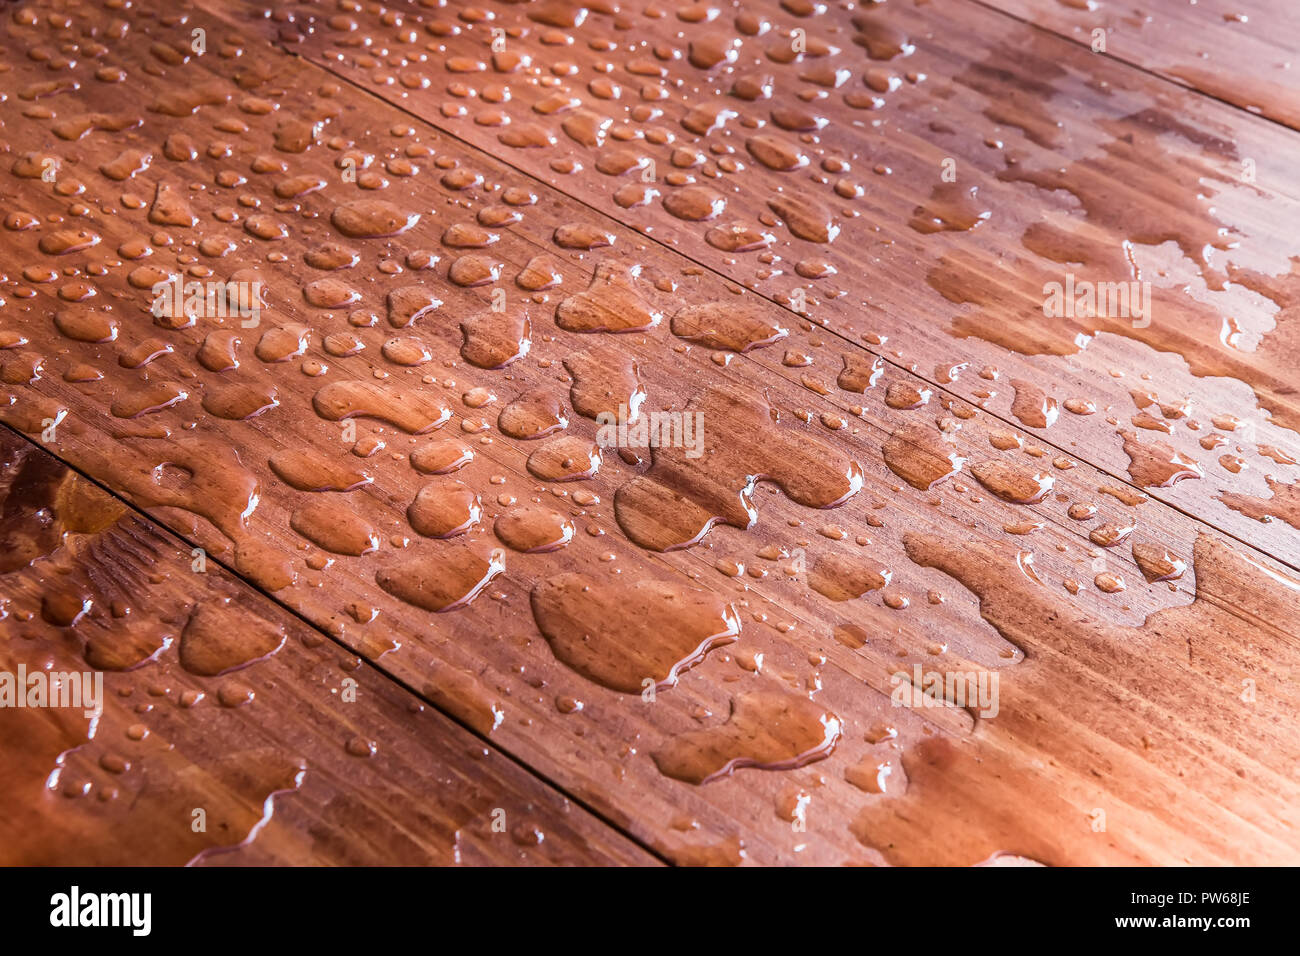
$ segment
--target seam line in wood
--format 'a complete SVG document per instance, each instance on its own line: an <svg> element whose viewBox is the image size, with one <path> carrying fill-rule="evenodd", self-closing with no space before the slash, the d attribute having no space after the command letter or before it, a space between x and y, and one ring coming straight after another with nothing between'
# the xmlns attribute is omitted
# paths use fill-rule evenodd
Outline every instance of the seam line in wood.
<svg viewBox="0 0 1300 956"><path fill-rule="evenodd" d="M601 824L624 837L665 865L675 865L658 850L630 832L620 827L599 810L551 779L509 750L490 740L455 714L431 701L428 696L399 678L376 662L358 653L345 643L324 630L297 609L279 600L234 568L216 556L209 554L207 558L245 586L348 654L354 656L379 677L425 703L478 739L483 745L495 751L545 786L579 807ZM165 536L181 542L192 549L200 546L166 523L150 515L107 485L62 457L56 452L6 423L0 422L0 429L19 438L57 461L111 497Z"/></svg>
<svg viewBox="0 0 1300 956"><path fill-rule="evenodd" d="M1254 113L1233 102L1221 98L1196 86L1178 80L1107 50L1098 54L1124 67L1128 67L1178 90L1193 93L1231 109L1240 115L1265 122L1294 135L1297 131L1283 122L1261 113ZM1066 42L1078 48L1091 51L1089 46L1070 36L1049 27L1024 18L983 0L964 0L966 2L1002 16L1017 23Z"/></svg>
<svg viewBox="0 0 1300 956"><path fill-rule="evenodd" d="M1035 429L1031 429L994 410L981 407L981 411L1005 425L1034 435L1036 440L1064 455L1076 458L1126 486L1144 494L1207 528L1261 553L1296 571L1300 571L1300 562L1292 562L1273 553L1262 545L1249 542L1237 534L1164 498L1160 493L1163 489L1143 489L1134 484L1131 478L1076 452L1067 450ZM349 88L373 98L447 137L464 149L478 155L489 156L484 150L459 136L447 127L437 125L429 119L358 84L351 78L278 43L273 42L268 45L347 84ZM888 355L875 351L832 328L813 322L816 327L851 348L880 359L896 370L917 378L954 400L968 404L966 400L937 381L894 360ZM603 219L627 227L610 214L513 163L505 156L489 157L544 188L565 197ZM699 267L726 283L738 284L711 265L663 243L655 237L633 229L639 236L669 254ZM752 294L794 316L812 322L810 318L759 291L743 287L746 294ZM1163 81L1176 88L1186 89L1162 77ZM1042 28L1037 28L1050 35L1060 36ZM976 0L971 0L979 6L986 6Z"/></svg>

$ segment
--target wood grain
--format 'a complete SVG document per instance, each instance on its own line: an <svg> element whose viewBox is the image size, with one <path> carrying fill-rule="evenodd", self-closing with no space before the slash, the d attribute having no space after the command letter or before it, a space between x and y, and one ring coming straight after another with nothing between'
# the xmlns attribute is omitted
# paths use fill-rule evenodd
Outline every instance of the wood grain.
<svg viewBox="0 0 1300 956"><path fill-rule="evenodd" d="M4 542L13 549L28 547L23 568L6 561L0 610L2 671L98 672L103 678L103 712L92 721L76 708L0 709L5 745L0 754L5 782L0 845L4 865L278 864L293 865L648 864L654 859L369 666L212 563L198 573L189 547L5 428L0 434ZM210 676L198 665L213 627L229 628L233 650L248 642L247 634L265 635L264 656ZM60 615L69 595L79 602L74 624Z"/></svg>
<svg viewBox="0 0 1300 956"><path fill-rule="evenodd" d="M1300 80L1295 71L1295 55L1300 46L1300 24L1287 0L1202 0L1194 4L1165 0L1155 3L1100 2L1085 0L979 0L987 5L1091 47L1096 29L1106 32L1105 54L1300 131Z"/></svg>
<svg viewBox="0 0 1300 956"><path fill-rule="evenodd" d="M135 103L106 81L55 94L58 117L28 116L21 150L49 150L65 163L54 185L5 179L6 202L41 225L2 233L6 258L34 265L7 288L2 330L27 339L7 352L5 421L36 435L59 419L47 447L128 498L663 856L681 863L977 862L1005 852L1047 863L1294 861L1294 624L1286 569L1191 517L895 364L872 373L873 355L415 119L199 12L157 17L140 16L107 63L129 69ZM590 481L541 481L527 463L542 444L509 436L496 415L521 394L539 393L533 406L589 407L564 362L603 348L597 367L624 373L633 361L650 410L704 408L706 454L698 466L660 451L634 466L608 448ZM529 604L570 574L584 574L594 599L569 607L592 638L626 637L650 647L694 636L680 619L620 617L608 608L658 606L631 583L654 582L693 601L730 603L740 641L716 650L650 699L604 687L563 663L535 625ZM718 524L696 546L659 553L628 541L613 503L647 475L687 493L659 514L671 532L718 486L737 509L748 475L782 474L796 460L808 475L783 487L811 501L844 459L857 463L862 485L843 505L820 512L759 481L752 528ZM241 367L217 373L196 358L209 332L238 325L206 316L188 328L160 328L148 314L149 293L126 280L144 246L148 265L223 278L255 265L265 278L268 306L236 352ZM436 614L395 598L378 585L412 554L431 559L426 594L462 578L474 549L500 548L490 530L529 503L573 521L575 538L558 552L504 555L505 570L462 607ZM460 323L489 311L495 290L531 317L532 350L501 371L464 361ZM922 671L1000 676L1005 697L996 716L968 707L894 707L895 674ZM347 381L375 383L399 420L443 402L453 414L443 427L419 437L366 417L348 440L320 389ZM376 531L381 546L361 556L326 554L295 530L294 515L315 502L345 497L344 510ZM793 731L740 754L724 728L778 712L770 701L834 715L840 734L830 755ZM408 509L428 485L449 493L457 480L479 497L479 522L460 536L434 541L412 530ZM711 303L747 331L787 327L776 343L738 354L672 334L673 320ZM72 341L52 319L84 280L120 321L118 342ZM329 240L357 248L359 265L331 274L362 296L342 308L311 307L303 288L328 274L305 265L304 255ZM358 198L382 198L422 220L396 238L342 238L335 211ZM71 214L101 242L60 261L74 270L44 283L42 242ZM663 317L643 332L582 334L568 330L591 289L615 304L602 321ZM275 391L278 404L242 422L199 410L230 384ZM451 436L467 442L476 459L453 476L421 476L409 454ZM140 126L67 144L47 132L59 118L126 112ZM400 334L386 320L389 295L414 283L445 301ZM286 451L324 462L336 488L371 478L351 492L300 492L286 483ZM457 248L479 223L499 222L508 189L536 197L485 251ZM1148 583L1132 556L1135 542L1166 550L1186 566L1178 580ZM186 199L201 226L161 226L147 219L158 185ZM672 777L730 755L801 768L743 769L699 785ZM447 281L450 261L473 253L500 265L499 276L475 290ZM155 152L150 169L125 185L95 170L128 149ZM525 295L515 281L542 254L561 280L555 289ZM417 367L397 365L382 345L397 334L418 338L431 359ZM305 325L303 352L276 363L264 331ZM924 472L951 454L972 466L928 488L906 480ZM201 155L188 163L157 158L160 142L186 134ZM118 361L152 336L172 349L141 369ZM1047 484L1052 490L1031 506L1000 500L1026 482ZM570 410L561 435L592 443L594 423ZM323 347L337 333L352 333L366 349L344 356ZM195 94L195 111L172 117L147 107ZM206 55L175 53L196 26L208 31ZM275 188L296 177L324 187L290 201ZM347 154L378 175L348 182L338 170ZM11 59L21 90L50 71ZM184 391L185 399L134 419L112 414L158 404ZM556 238L606 241L612 245L566 250ZM283 222L286 239L256 238ZM715 402L723 388L741 411Z"/></svg>
<svg viewBox="0 0 1300 956"><path fill-rule="evenodd" d="M1149 427L1204 470L1204 477L1150 492L1295 566L1300 562L1300 521L1286 502L1297 477L1294 320L1297 195L1290 169L1300 149L1295 133L1196 95L964 0L849 11L831 5L756 3L603 12L603 7L504 5L488 20L412 3L371 12L304 4L241 18L231 6L226 14L465 140L776 301L801 308L812 321L1013 422L1013 380L1029 381L1056 398L1090 401L1098 415L1065 415L1037 436L1124 479L1129 465L1119 430ZM1066 283L1068 273L1090 283L1150 281L1153 317L1045 318L1045 284ZM805 203L840 232L832 243L799 236L769 204L784 195ZM675 195L704 186L726 207L704 223L683 222L666 208ZM645 177L651 160L656 195L648 204L623 210L615 196ZM745 254L710 245L709 230L735 225L754 242ZM1182 418L1172 420L1139 405L1132 393L1149 393ZM567 116L574 131L535 141L536 127L557 127ZM491 30L505 30L501 65L493 61ZM622 153L641 165L620 176L597 171L626 168ZM750 150L765 147L777 168L770 168ZM525 129L526 149L502 145ZM803 31L804 54L794 56L795 30ZM943 370L966 365L955 382Z"/></svg>

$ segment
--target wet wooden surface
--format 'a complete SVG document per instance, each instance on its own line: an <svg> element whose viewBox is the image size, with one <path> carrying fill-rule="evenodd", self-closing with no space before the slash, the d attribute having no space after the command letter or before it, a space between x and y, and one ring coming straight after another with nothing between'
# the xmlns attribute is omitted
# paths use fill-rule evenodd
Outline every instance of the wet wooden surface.
<svg viewBox="0 0 1300 956"><path fill-rule="evenodd" d="M4 708L3 865L276 864L645 864L654 860L516 764L214 564L197 571L190 547L8 430L2 437L6 545L34 544L34 564L5 575L5 671L40 663L55 671L105 670L103 711L90 741L86 713ZM64 626L50 581L65 578L80 594L84 575L95 602L74 629ZM243 666L217 644L223 630L259 632L264 657Z"/></svg>
<svg viewBox="0 0 1300 956"><path fill-rule="evenodd" d="M1296 537L1284 513L1295 434L1277 425L1292 402L1285 319L1296 198L1286 169L1299 135L968 3L875 8L865 28L841 10L805 17L801 5L657 8L610 13L552 5L367 11L222 5L199 11L139 5L128 15L57 4L25 6L7 22L3 260L1 418L203 551L250 614L291 621L300 641L235 675L265 681L248 705L213 712L254 722L270 737L257 759L308 768L257 838L220 861L449 862L457 844L464 862L971 863L1014 855L1045 863L1295 862ZM1160 287L1150 328L1120 323L1069 355L1079 323L1042 317L1041 279L1069 268L1100 282L1127 252ZM149 315L154 281L251 278L266 283L257 326L203 314L190 324ZM642 411L700 412L702 452L597 449L594 415L645 394ZM348 756L349 723L319 702L320 682L347 656L392 706L374 716L375 757ZM897 673L998 675L996 708L897 706ZM366 800L337 782L353 764L375 769L390 814L373 830L338 822ZM1259 292L1274 296L1278 331L1255 352L1221 347L1227 297L1259 299L1234 318L1251 344L1270 317ZM36 621L54 571L16 569L8 623ZM91 843L115 810L97 779L66 819ZM128 671L149 686L197 684L182 659ZM430 720L469 741L439 710L482 737L474 754L428 743ZM194 837L181 833L140 848L140 859L191 859ZM770 74L770 100L726 95L737 75ZM491 809L527 801L522 830L492 835ZM16 802L61 827L36 782ZM733 221L756 234L748 252L719 250ZM1258 181L1226 186L1231 164L1256 154ZM88 619L63 628L65 654L87 646ZM201 749L189 759L216 781L225 755ZM185 710L165 724L165 736L203 731ZM660 194L626 211L612 197L622 188ZM1120 192L1126 173L1155 169L1142 192ZM958 171L959 195L939 178L947 157ZM739 113L707 133L711 106ZM248 815L261 779L234 794ZM788 56L794 28L806 29L803 57ZM409 687L430 706L406 720ZM414 766L424 786L392 784ZM1030 80L1052 63L1050 90Z"/></svg>
<svg viewBox="0 0 1300 956"><path fill-rule="evenodd" d="M0 828L0 863L7 865L273 864L324 865L576 864L654 863L652 858L503 755L218 566L197 565L189 546L9 430L0 435L5 545L32 560L24 569L5 565L3 670L14 673L18 664L61 672L103 671L103 704L90 740L85 710L0 708L5 744L0 753L5 783ZM246 661L222 636L255 632L261 657ZM92 605L68 627L67 594L91 595Z"/></svg>
<svg viewBox="0 0 1300 956"><path fill-rule="evenodd" d="M1146 428L1200 466L1204 476L1150 492L1300 566L1300 533L1275 508L1273 526L1224 493L1272 500L1271 477L1285 489L1297 479L1295 363L1293 225L1298 217L1294 133L964 0L873 7L854 14L770 2L746 4L749 36L729 9L704 4L644 17L590 13L562 44L522 5L495 11L490 24L399 5L383 16L288 6L255 23L295 51L773 300L799 308L811 321L1014 423L1014 381L1030 381L1061 403L1073 397L1095 405L1093 416L1062 415L1038 436L1066 451L1087 447L1089 460L1120 478L1130 466L1119 431ZM1044 286L1071 276L1091 282L1150 281L1152 316L1044 318ZM726 205L704 223L685 222L668 209L671 196L701 187ZM529 56L539 77L496 70L484 28L505 30L510 56ZM556 130L555 144L512 149L501 142L526 127L553 126L577 116L572 135ZM792 197L814 222L799 235L770 203ZM645 206L619 207L619 189L652 190ZM723 235L737 224L751 251L730 253ZM737 59L701 70L729 42ZM1173 421L1152 407L1148 393L1182 418ZM798 29L807 53L790 61Z"/></svg>
<svg viewBox="0 0 1300 956"><path fill-rule="evenodd" d="M1294 53L1300 46L1300 19L1289 0L1199 0L1195 3L1135 3L1094 0L980 0L987 5L1087 46L1090 50L1102 44L1095 31L1104 31L1104 53L1276 122L1300 130L1300 77Z"/></svg>

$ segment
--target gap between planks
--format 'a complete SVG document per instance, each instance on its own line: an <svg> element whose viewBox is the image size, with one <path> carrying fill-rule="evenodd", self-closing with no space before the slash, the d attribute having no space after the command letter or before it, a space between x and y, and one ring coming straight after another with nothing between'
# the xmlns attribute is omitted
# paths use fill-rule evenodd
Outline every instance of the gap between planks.
<svg viewBox="0 0 1300 956"><path fill-rule="evenodd" d="M217 565L232 578L349 656L354 657L378 679L386 682L437 710L443 716L480 741L482 745L501 755L544 787L555 792L584 811L603 826L620 835L663 864L674 865L663 853L620 826L579 796L545 775L512 752L493 741L447 708L440 706L419 690L405 681L319 626L297 609L279 599L217 556L204 550L208 560ZM0 430L35 448L38 453L49 456L112 498L162 536L181 542L187 550L201 546L167 523L159 521L94 476L79 468L58 454L7 423L0 422Z"/></svg>
<svg viewBox="0 0 1300 956"><path fill-rule="evenodd" d="M1278 525L1261 531L1261 526L1256 523L1252 516L1241 513L1239 509L1233 510L1225 503L1220 503L1220 498L1210 498L1217 491L1236 491L1222 476L1212 474L1205 476L1210 479L1202 487L1199 482L1196 488L1190 489L1184 484L1178 489L1153 489L1150 495L1169 504L1189 497L1193 500L1182 510L1187 514L1200 514L1205 508L1218 515L1215 519L1210 518L1202 519L1210 526L1218 528L1231 526L1239 530L1236 532L1225 532L1237 540L1246 541L1273 556L1281 549L1291 556L1290 560L1293 564L1300 561L1300 555L1292 544L1294 537L1289 530ZM1278 390L1274 387L1262 387L1258 384L1252 384L1246 379L1203 377L1203 373L1186 371L1179 368L1171 369L1177 377L1186 374L1198 382L1207 382L1207 390L1212 392L1217 387L1213 383L1231 382L1233 385L1244 384L1254 392L1249 405L1243 406L1246 411L1255 411L1263 404L1268 404L1262 400L1266 396L1271 396L1275 401L1291 393L1289 389ZM935 321L927 324L909 326L919 332L922 344L931 347L951 340L944 334L944 325L939 310L930 307L927 316ZM301 11L305 20L297 21L291 15L284 23L295 24L299 23L316 24L304 32L299 27L300 39L305 40L304 47L315 47L317 39L327 43L335 42L324 38L319 26L321 22L317 14L317 10ZM1028 373L1024 376L1037 383L1047 374L1047 370L1028 360L1035 355L1021 352L1007 357L1010 364L1014 366L1017 372ZM1188 91L1185 87L1163 83L1159 84L1137 84L1133 90L1125 90L1126 94L1134 92L1148 99L1153 95L1159 96L1162 92L1177 91L1190 103L1197 102L1195 98L1186 95ZM1118 476L1127 472L1128 466L1121 461L1118 449L1098 443L1094 445L1085 438L1084 445L1090 447L1095 447L1099 453L1107 455L1111 465L1104 469L1108 475ZM998 357L992 353L1006 354L1001 347L990 342L982 342L972 347L971 353L973 357L987 360ZM1090 381L1080 377L1080 384L1086 383L1095 387L1104 381L1104 376L1095 362L1086 362L1074 371L1086 371L1092 376ZM977 7L969 7L970 11L977 11L993 23L984 23L982 29L986 30L1001 31L1001 27L1008 21L1002 17L993 17L987 11ZM442 124L436 115L432 113L427 119L418 113L413 115L419 117L424 123L444 132L452 138L464 141L460 136ZM901 329L909 329L908 320L899 317L903 314L897 311L882 310L884 315L895 325L891 333L897 333ZM568 195L562 181L553 182L544 172L539 175L534 173L531 177L545 183L562 195ZM400 101L394 101L388 98L388 94L381 91L374 95L401 111L411 113L403 104L409 94L402 92ZM1093 59L1072 45L1066 45L1056 52L1069 52L1076 64ZM1042 38L1054 46L1059 46L1059 38L1052 34L1040 31L1024 31L1031 36ZM1123 390L1108 384L1101 384L1101 392L1108 393L1107 398L1116 398L1115 392L1123 396ZM355 66L356 56L350 61L341 53L338 58L343 62L352 62L354 71L358 72L369 67ZM1276 412L1271 420L1266 418L1265 423L1271 428L1283 430L1284 426L1276 425ZM995 177L994 173L976 164L976 168L984 177ZM480 152L494 156L498 153L489 145L480 148ZM1102 66L1108 73L1117 61L1102 61ZM983 402L967 397L966 400L988 411ZM1287 136L1271 126L1267 132L1277 135L1273 138ZM1159 345L1143 342L1139 339L1143 348L1148 347L1159 349ZM1207 122L1218 123L1225 118L1205 117ZM1275 188L1273 194L1280 197L1293 198ZM942 393L951 394L959 385L952 388L939 388ZM989 249L976 247L976 255L987 253ZM886 293L897 294L899 288L889 288L887 283ZM844 309L832 306L832 310L839 309L838 318L844 318ZM1005 416L995 412L988 413L1009 422ZM328 48L325 53L318 51L315 55L319 57L329 56ZM423 15L408 4L407 7L417 14L417 19ZM1254 544L1257 538L1266 540L1271 543ZM288 27L282 27L277 35L283 36ZM1232 402L1238 399L1230 399L1228 408L1237 408ZM348 81L345 77L344 82L348 82L350 86L355 86L358 81ZM696 242L696 251L705 249L700 243ZM237 21L228 21L238 29L240 25ZM1238 117L1235 112L1229 115L1234 122ZM515 169L519 169L502 158L501 163L506 163ZM1190 361L1186 356L1180 354L1179 360ZM273 44L281 41L273 37L269 39ZM884 359L897 367L897 364L885 356ZM1096 80L1101 78L1094 72L1091 79ZM911 249L909 255L918 254L916 249ZM1116 479L1128 484L1127 479L1117 477ZM686 256L680 249L675 249L679 255ZM1290 447L1291 437L1287 437L1286 444ZM981 95L992 95L982 91L976 90ZM1159 353L1156 358L1161 359L1165 353ZM1015 290L1008 290L1014 299ZM1082 81L1088 84L1088 77L1083 77ZM1089 66L1090 71L1095 71L1096 66ZM1259 127L1254 127L1254 132L1260 132ZM832 332L837 338L842 337L836 332ZM718 274L716 268L708 271ZM1016 126L1016 122L1012 121L1008 125ZM1293 433L1288 430L1287 435L1293 437ZM827 331L832 331L823 326L818 326ZM848 325L853 326L853 321L849 320ZM254 24L254 33L259 32ZM1196 449L1192 449L1192 454L1197 454ZM918 377L922 377L921 373L914 373ZM461 43L468 42L467 36ZM968 67L978 64L967 63ZM1127 395L1119 400L1126 401ZM1104 114L1108 117L1115 118L1110 114ZM758 294L768 299L762 292ZM866 346L858 346L868 351ZM1153 93L1152 86L1157 88ZM1131 105L1127 108L1138 108ZM1121 63L1119 70L1123 72ZM776 300L777 306L782 304ZM1186 438L1180 435L1180 439Z"/></svg>
<svg viewBox="0 0 1300 956"><path fill-rule="evenodd" d="M437 127L433 127L438 136L444 136L450 141L457 139L451 134L446 133ZM468 147L467 151L474 155L483 156L483 150L477 150L472 147ZM546 186L547 191L563 197L563 192L552 187ZM396 111L401 109L393 104L388 104L385 100L385 105L392 106ZM431 125L422 120L421 123L426 127ZM706 270L715 276L718 274L712 270ZM536 177L527 176L527 174L522 174L530 179L535 179ZM991 418L996 417L990 413L986 412ZM913 373L907 372L907 376L913 376ZM349 87L354 86L350 82ZM1020 431L1020 429L1015 430Z"/></svg>
<svg viewBox="0 0 1300 956"><path fill-rule="evenodd" d="M508 153L492 156L448 127L438 125L428 118L361 85L344 73L273 40L268 45L333 77L357 92L379 101L453 141L467 151L500 163L544 189L557 192L604 220L635 232L643 239L653 243L670 257L678 257L708 272L722 282L740 285L706 261L693 257L689 252L668 245L658 238L627 225L579 195L565 191L510 161ZM1158 489L1144 489L1136 485L1128 473L1116 471L1078 452L1067 449L1045 436L1047 430L1032 432L1037 441L1064 455L1081 460L1116 481L1245 546L1261 552L1300 573L1300 559L1288 560L1271 551L1265 542L1252 542L1219 524L1161 496ZM937 391L956 401L968 401L921 369L912 369L894 359L884 350L876 351L842 333L839 329L819 324L805 314L796 311L770 294L743 286L746 295L755 295L799 320L805 321L849 347L883 361L897 372L920 379ZM982 406L981 411L1018 432L1024 427L1008 415ZM1187 89L1165 77L1115 58L1115 63L1130 66L1172 87ZM1025 22L976 0L968 1L1056 37L1054 31ZM1245 115L1259 117L1234 107ZM1284 124L1274 124L1292 133Z"/></svg>
<svg viewBox="0 0 1300 956"><path fill-rule="evenodd" d="M1158 66L1147 66L1136 59L1116 54L1108 42L1106 51L1097 54L1182 90L1194 92L1205 98L1231 108L1244 115L1265 121L1291 132L1300 132L1291 124L1266 111L1256 112L1199 86L1191 80L1169 75L1165 70ZM1066 41L1078 47L1095 53L1087 43L1054 25L1039 22L1011 9L1007 9L994 0L965 0L1024 25Z"/></svg>

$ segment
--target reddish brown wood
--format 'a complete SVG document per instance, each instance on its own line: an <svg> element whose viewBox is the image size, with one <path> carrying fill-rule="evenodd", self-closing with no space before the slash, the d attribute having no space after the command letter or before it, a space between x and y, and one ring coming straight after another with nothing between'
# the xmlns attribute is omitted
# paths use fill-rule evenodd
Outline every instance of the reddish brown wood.
<svg viewBox="0 0 1300 956"><path fill-rule="evenodd" d="M123 104L121 86L89 80L28 120L66 165L53 186L6 178L40 226L0 233L7 259L34 265L8 287L3 329L28 340L7 351L5 421L36 435L69 412L45 441L54 450L674 862L978 862L997 852L1046 862L1284 862L1293 859L1295 634L1284 569L1210 527L894 364L875 379L873 355L326 74L203 15L151 17L141 8L115 62L129 66L139 109ZM527 461L546 442L514 438L522 424L562 402L572 408L563 437L586 443L571 459L582 469L594 424L582 414L628 383L627 364L635 361L649 410L704 408L707 464L662 451L633 466L608 449L591 480L540 480ZM236 325L204 317L191 328L161 329L147 313L149 294L123 275L142 260L120 261L140 248L163 270L259 268L270 306L238 350L241 368L214 372L208 333ZM574 541L550 553L504 553L505 570L462 609L436 613L389 595L407 555L434 555L438 562L415 595L425 605L474 566L465 549L500 547L525 503L574 522ZM966 709L891 706L891 676L921 670L1000 675L1007 705L995 717ZM338 497L379 535L378 551L358 556L328 555L303 536L294 512ZM67 308L58 293L87 281L121 320L115 343L75 341L50 317ZM700 545L666 553L641 548L688 532L702 500L737 522L744 474L776 475L787 489L760 482L753 528L714 527ZM655 674L739 627L739 641L713 650L651 701L624 690L609 668L644 653ZM401 427L364 419L343 442L336 385L366 382L413 429L451 412L450 422L412 438ZM311 307L303 290L326 276L305 254L331 240L358 249L359 265L329 275L359 292L346 307ZM198 155L191 163L155 158L149 170L125 185L94 171L126 149L157 151L168 137L189 136ZM453 530L456 509L429 507L425 486L479 493L483 514L467 535L433 541L412 528ZM76 269L41 282L50 237L70 213L102 240L69 254ZM393 229L418 211L423 219L397 238L351 238L361 198L394 204ZM502 371L469 365L462 354L462 321L480 361L518 331L527 308L532 349ZM477 460L454 476L417 472L409 454L458 437ZM78 146L45 134L75 116L125 113L139 128L88 133ZM246 422L204 409L227 407L231 385L276 389L279 404ZM501 271L476 291L448 280L450 259L483 254ZM198 225L161 225L147 221L157 188L186 199ZM411 307L417 285L443 304L398 334L387 311ZM305 352L277 363L268 327L305 325ZM696 783L733 754L780 767ZM1174 583L1146 583L1132 544L1155 578L1165 548L1187 567ZM172 348L143 370L117 360L151 336ZM836 509L829 505L846 460L862 470L862 488ZM715 319L737 323L744 338L776 343L729 354ZM432 360L416 368L396 364L413 350L384 343L397 334L420 339ZM349 182L338 171L347 149L384 182ZM501 220L506 188L538 199L511 225ZM325 337L353 333L367 348L354 356L325 350ZM1047 475L1055 487L1035 505L997 497L1033 497L1018 489ZM23 90L49 73L40 61L14 63ZM486 252L460 248L478 226L499 234ZM585 323L649 327L622 335L571 331ZM208 53L178 54L191 29L209 36ZM760 728L758 747L736 749L735 728ZM614 500L635 490L631 520L616 521ZM350 493L297 490L374 478ZM570 600L575 572L594 590L591 600ZM310 287L316 302L341 301L346 290ZM504 290L504 318L487 318L494 290ZM356 308L377 313L375 327L350 325ZM605 369L609 380L589 389L583 368ZM928 488L957 456L966 470ZM119 413L187 397L136 419ZM22 375L33 352L44 359L38 379ZM829 755L824 714L842 731ZM180 118L147 107L197 104ZM704 610L674 617L668 597ZM955 357L933 348L918 371ZM443 259L431 270L416 269L428 249ZM553 270L559 285L524 294ZM678 487L695 505L654 495ZM319 179L325 185L297 199L284 197ZM77 366L92 366L104 377L84 382Z"/></svg>
<svg viewBox="0 0 1300 956"><path fill-rule="evenodd" d="M5 781L0 808L0 862L6 865L275 864L653 864L653 858L362 661L211 563L198 572L189 547L5 428L0 434L0 535L6 547L0 589L0 672L98 673L103 679L102 715L91 721L76 707L0 708L0 771ZM267 655L215 677L199 664L248 648L257 638ZM228 629L229 645L212 654L213 628Z"/></svg>
<svg viewBox="0 0 1300 956"><path fill-rule="evenodd" d="M979 0L987 5L1092 48L1098 30L1105 32L1105 54L1300 131L1300 80L1295 71L1295 56L1300 47L1300 25L1293 6L1285 0L1200 0L1196 4L1165 0L1153 3L1103 2L1099 0Z"/></svg>
<svg viewBox="0 0 1300 956"><path fill-rule="evenodd" d="M1037 436L1122 478L1130 465L1119 432L1141 422L1203 468L1205 477L1151 492L1296 566L1300 559L1300 520L1283 500L1298 477L1300 408L1294 399L1294 304L1300 283L1294 240L1296 134L963 0L845 10L830 4L778 4L768 0L739 7L700 5L647 8L506 5L480 20L476 12L413 3L338 12L311 3L230 17L544 181L780 303L800 305L812 321L1013 422L1011 381L1029 380L1055 398L1090 401L1100 413L1085 419L1068 414ZM1045 318L1045 284L1066 284L1068 273L1093 284L1140 279L1153 283L1153 320ZM726 206L714 219L685 223L667 208L703 188ZM817 228L781 224L782 195L816 207ZM708 233L735 224L755 241L745 253L715 247ZM622 210L617 191L635 189L653 160L652 202ZM1184 417L1148 419L1133 393L1149 393ZM840 233L831 243L811 241L832 220ZM492 58L493 30L503 30L504 53ZM964 364L965 374L948 383L941 370Z"/></svg>

